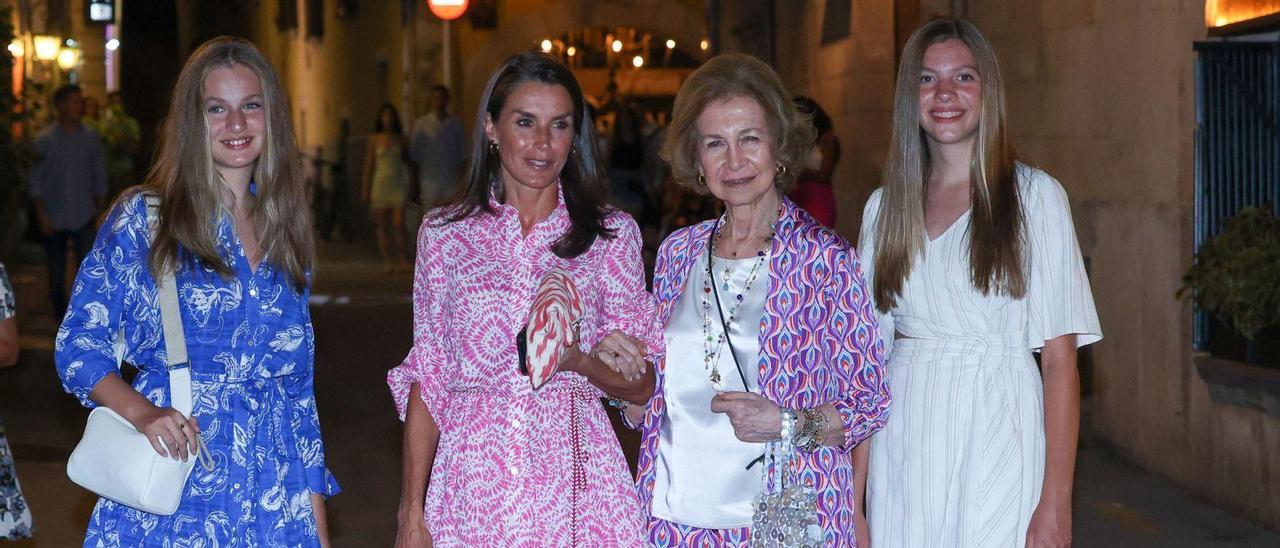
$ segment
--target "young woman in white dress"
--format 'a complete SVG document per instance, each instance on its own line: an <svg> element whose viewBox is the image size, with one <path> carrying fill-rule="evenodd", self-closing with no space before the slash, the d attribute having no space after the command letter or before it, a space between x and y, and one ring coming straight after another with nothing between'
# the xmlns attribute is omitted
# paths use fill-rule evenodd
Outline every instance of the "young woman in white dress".
<svg viewBox="0 0 1280 548"><path fill-rule="evenodd" d="M865 209L860 246L866 277L871 282L888 354L885 371L894 403L885 428L856 450L857 478L868 477L866 513L872 547L1057 547L1070 545L1072 487L1079 421L1079 380L1075 350L1102 337L1064 189L1050 175L1017 161L1007 129L1003 84L992 47L975 26L965 20L939 19L919 28L905 46L897 82L893 138L883 186L872 195Z"/></svg>

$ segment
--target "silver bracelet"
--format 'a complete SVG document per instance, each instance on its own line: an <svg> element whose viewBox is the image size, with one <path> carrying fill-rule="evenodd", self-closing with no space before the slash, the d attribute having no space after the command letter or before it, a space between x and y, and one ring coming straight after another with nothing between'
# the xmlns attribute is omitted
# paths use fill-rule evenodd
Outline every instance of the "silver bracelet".
<svg viewBox="0 0 1280 548"><path fill-rule="evenodd" d="M821 447L821 433L825 430L828 423L828 417L816 407L800 410L804 418L804 423L796 434L793 442L796 447L806 452L812 452Z"/></svg>

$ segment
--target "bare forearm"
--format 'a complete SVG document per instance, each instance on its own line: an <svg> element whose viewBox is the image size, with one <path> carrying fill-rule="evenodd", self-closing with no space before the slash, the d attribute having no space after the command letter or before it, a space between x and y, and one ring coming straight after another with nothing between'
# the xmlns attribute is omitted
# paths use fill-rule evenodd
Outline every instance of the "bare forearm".
<svg viewBox="0 0 1280 548"><path fill-rule="evenodd" d="M0 367L7 367L15 365L17 363L19 354L19 348L14 342L5 340L0 340Z"/></svg>
<svg viewBox="0 0 1280 548"><path fill-rule="evenodd" d="M629 405L623 411L628 421L633 425L639 426L643 424L645 418L646 406L641 404Z"/></svg>
<svg viewBox="0 0 1280 548"><path fill-rule="evenodd" d="M96 384L90 392L89 397L95 402L111 409L136 426L138 425L141 414L154 406L151 402L135 390L116 374L109 374Z"/></svg>
<svg viewBox="0 0 1280 548"><path fill-rule="evenodd" d="M17 363L19 352L17 328L15 319L11 317L4 320L0 321L0 367L6 367L11 366Z"/></svg>
<svg viewBox="0 0 1280 548"><path fill-rule="evenodd" d="M1080 382L1076 359L1075 338L1071 335L1050 341L1042 352L1042 364L1044 392L1046 444L1046 468L1041 500L1070 505L1078 440L1080 413Z"/></svg>
<svg viewBox="0 0 1280 548"><path fill-rule="evenodd" d="M865 497L869 464L870 446L871 440L869 439L854 448L852 452L852 463L854 470L854 487L855 491L854 498L856 507L859 512L865 513Z"/></svg>
<svg viewBox="0 0 1280 548"><path fill-rule="evenodd" d="M404 447L402 468L403 472L399 519L403 522L408 519L422 519L425 494L440 435L439 429L428 409L421 399L420 388L415 384L411 389L408 399L403 440Z"/></svg>
<svg viewBox="0 0 1280 548"><path fill-rule="evenodd" d="M818 433L818 438L822 445L837 447L843 445L845 439L843 422L840 414L831 403L818 407L818 411L826 418L825 423L822 428Z"/></svg>
<svg viewBox="0 0 1280 548"><path fill-rule="evenodd" d="M638 379L629 382L619 373L611 369L601 361L581 352L575 347L570 347L561 354L561 369L583 375L587 380L610 396L643 406L654 394L656 379L653 366L649 363Z"/></svg>
<svg viewBox="0 0 1280 548"><path fill-rule="evenodd" d="M331 545L328 533L327 524L327 516L324 498L321 494L312 493L311 498L313 513L317 526L320 543L323 548L327 548Z"/></svg>

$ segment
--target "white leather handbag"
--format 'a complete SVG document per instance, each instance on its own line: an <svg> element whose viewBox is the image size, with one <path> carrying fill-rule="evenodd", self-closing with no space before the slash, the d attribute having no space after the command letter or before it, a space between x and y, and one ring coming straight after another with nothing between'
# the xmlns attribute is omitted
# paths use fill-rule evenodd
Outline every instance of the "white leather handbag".
<svg viewBox="0 0 1280 548"><path fill-rule="evenodd" d="M213 469L213 462L202 442L197 438L199 450L185 461L160 455L154 449L146 436L119 414L105 406L97 406L89 415L84 435L72 453L67 465L67 474L72 481L102 497L139 510L160 515L173 515L180 504L187 479L198 461L207 469ZM173 271L166 271L158 282L158 299L161 312L170 386L171 406L189 418L192 408L191 378L184 332L179 312L176 286ZM155 234L157 200L148 197L147 218ZM116 350L118 364L125 354L122 333L117 339Z"/></svg>

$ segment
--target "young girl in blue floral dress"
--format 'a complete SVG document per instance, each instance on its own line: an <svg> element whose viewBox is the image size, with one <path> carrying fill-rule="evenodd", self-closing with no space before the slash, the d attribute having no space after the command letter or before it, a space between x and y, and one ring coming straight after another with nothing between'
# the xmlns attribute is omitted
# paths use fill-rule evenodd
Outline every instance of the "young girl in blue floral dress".
<svg viewBox="0 0 1280 548"><path fill-rule="evenodd" d="M171 516L151 514L103 499L95 506L85 539L85 546L327 546L324 499L340 491L325 463L313 388L314 338L307 304L314 251L309 210L286 99L275 71L248 41L226 37L209 41L194 52L177 80L159 146L158 159L142 187L124 194L109 213L77 277L70 308L56 338L55 359L64 388L87 406L107 405L148 436L157 452L191 459L202 442L212 454L213 468L197 466L188 480L180 508ZM171 407L156 284L161 272L174 269L191 368L193 408L189 419ZM125 349L123 360L139 369L132 386L123 381L113 346L119 338ZM146 201L159 197L157 227L149 226Z"/></svg>

